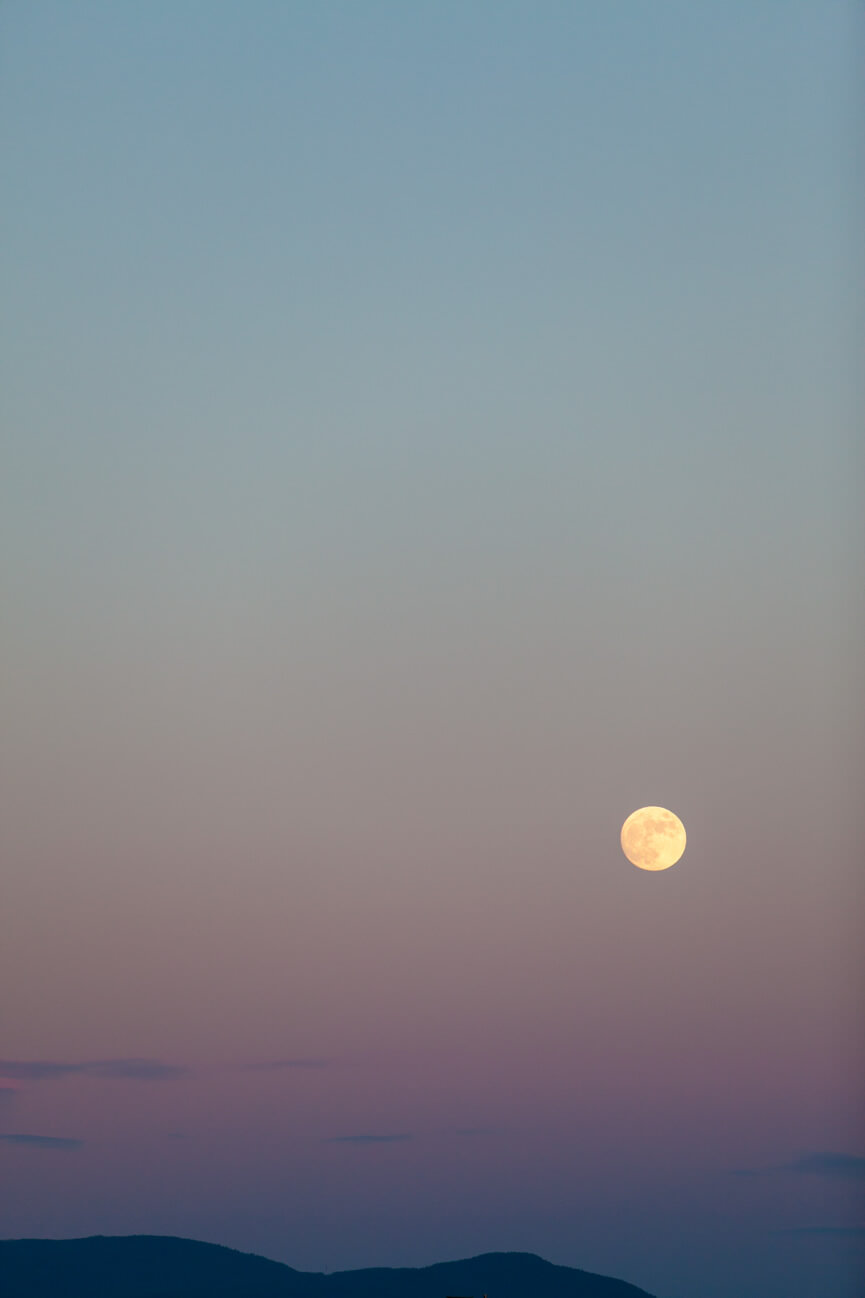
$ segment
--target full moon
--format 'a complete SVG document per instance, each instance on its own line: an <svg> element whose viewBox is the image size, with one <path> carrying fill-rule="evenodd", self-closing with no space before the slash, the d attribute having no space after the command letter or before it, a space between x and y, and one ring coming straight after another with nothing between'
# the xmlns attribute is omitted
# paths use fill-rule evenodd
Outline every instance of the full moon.
<svg viewBox="0 0 865 1298"><path fill-rule="evenodd" d="M621 831L621 843L624 854L633 865L644 870L657 871L668 869L680 859L686 847L686 835L683 823L673 812L661 807L649 806L634 811L626 818Z"/></svg>

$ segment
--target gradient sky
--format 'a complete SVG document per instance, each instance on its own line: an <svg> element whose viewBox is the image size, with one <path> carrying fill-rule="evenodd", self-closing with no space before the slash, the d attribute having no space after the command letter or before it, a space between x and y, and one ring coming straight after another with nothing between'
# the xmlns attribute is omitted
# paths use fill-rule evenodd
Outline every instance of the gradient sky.
<svg viewBox="0 0 865 1298"><path fill-rule="evenodd" d="M480 0L91 3L10 0L0 9L3 720L0 951L0 1218L4 1237L169 1232L257 1251L305 1269L428 1263L495 1249L517 1249L628 1279L665 1298L854 1298L862 1278L865 1133L861 1109L862 575L858 228L862 211L856 5L838 0L630 0ZM621 820L647 802L672 807L689 830L686 857L661 876L633 870L618 847Z"/></svg>

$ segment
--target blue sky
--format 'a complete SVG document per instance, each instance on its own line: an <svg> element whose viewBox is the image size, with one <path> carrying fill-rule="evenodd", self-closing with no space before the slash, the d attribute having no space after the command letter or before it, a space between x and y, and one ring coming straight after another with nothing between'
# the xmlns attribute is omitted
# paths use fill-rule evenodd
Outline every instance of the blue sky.
<svg viewBox="0 0 865 1298"><path fill-rule="evenodd" d="M821 1297L855 1292L861 1179L832 1172L861 1158L858 932L861 765L861 480L858 238L862 201L854 6L848 3L258 3L50 4L3 6L0 141L8 199L0 212L3 457L0 558L4 608L4 901L0 922L6 1075L0 1070L9 1235L166 1231L254 1249L302 1267L410 1264L508 1246L630 1279L664 1298ZM681 865L646 887L618 853L618 826L634 807L657 802L683 816L690 844ZM250 1068L280 1058L325 1061L316 1068Z"/></svg>

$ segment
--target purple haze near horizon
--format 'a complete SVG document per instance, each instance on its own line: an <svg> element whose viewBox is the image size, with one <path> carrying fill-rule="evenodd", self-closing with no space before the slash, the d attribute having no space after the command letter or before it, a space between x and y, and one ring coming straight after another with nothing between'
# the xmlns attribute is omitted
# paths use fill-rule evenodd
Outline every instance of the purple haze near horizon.
<svg viewBox="0 0 865 1298"><path fill-rule="evenodd" d="M4 608L0 1135L0 1217L5 1237L169 1232L251 1249L304 1269L417 1264L510 1248L628 1279L663 1298L854 1298L862 1273L861 971L861 495L853 249L861 197L852 4L620 6L554 3L66 5L37 0L0 13L4 307L2 570ZM681 815L690 839L683 862L662 876L634 871L619 852L619 825L635 806L658 803Z"/></svg>

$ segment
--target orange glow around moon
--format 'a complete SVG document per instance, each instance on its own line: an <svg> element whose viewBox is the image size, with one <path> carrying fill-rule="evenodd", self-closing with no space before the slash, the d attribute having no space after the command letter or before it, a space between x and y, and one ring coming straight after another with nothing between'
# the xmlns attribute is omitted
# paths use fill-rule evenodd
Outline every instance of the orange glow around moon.
<svg viewBox="0 0 865 1298"><path fill-rule="evenodd" d="M686 846L686 835L683 823L673 812L661 807L649 806L634 811L626 818L621 831L621 843L624 854L631 863L641 869L652 871L661 871L669 868L681 858Z"/></svg>

